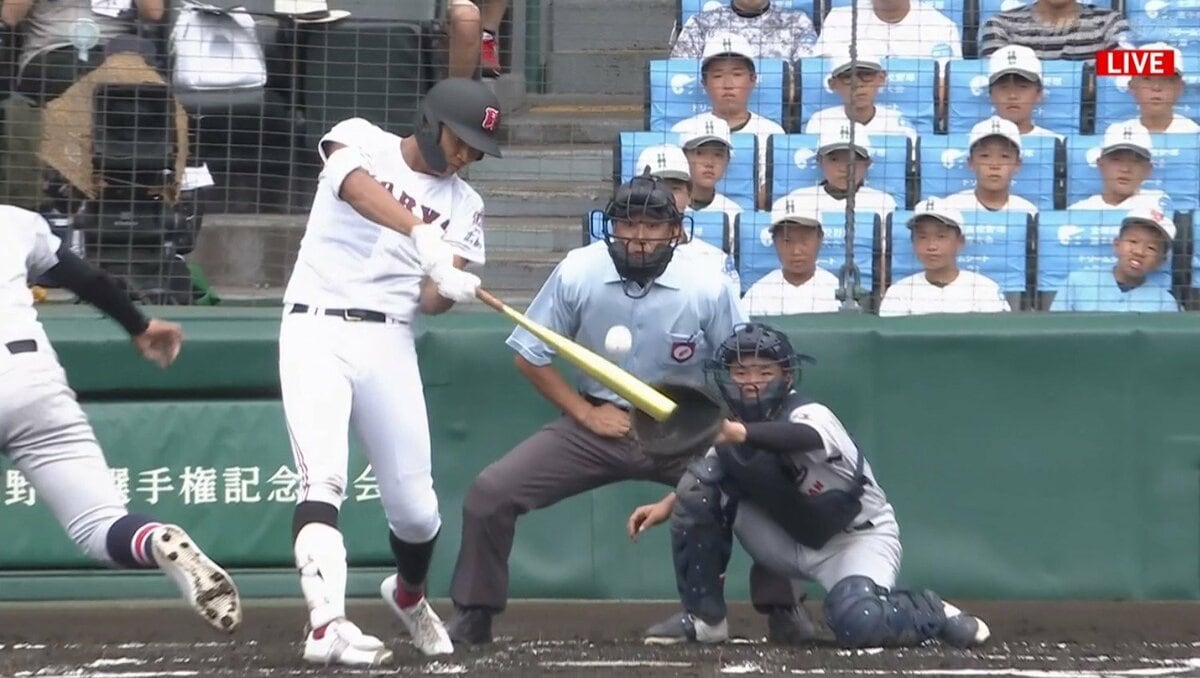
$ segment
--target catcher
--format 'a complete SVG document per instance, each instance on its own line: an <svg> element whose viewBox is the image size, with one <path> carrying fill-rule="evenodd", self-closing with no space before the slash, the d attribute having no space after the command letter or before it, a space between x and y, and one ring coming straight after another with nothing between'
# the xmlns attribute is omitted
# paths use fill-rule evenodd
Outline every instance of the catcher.
<svg viewBox="0 0 1200 678"><path fill-rule="evenodd" d="M984 643L991 633L983 621L960 611L931 592L895 589L902 551L895 514L859 448L831 410L797 393L801 362L812 359L795 353L786 336L768 325L750 322L721 343L706 370L733 416L722 423L715 445L690 465L674 492L656 505L637 508L627 523L631 538L670 515L675 571L684 611L648 629L646 643L724 642L729 636L720 577L733 549L729 525L756 564L793 579L816 580L827 592L823 607L826 620L841 647L915 646L935 637L960 649ZM671 450L666 443L660 452L686 454L695 447Z"/></svg>
<svg viewBox="0 0 1200 678"><path fill-rule="evenodd" d="M633 349L619 360L622 367L648 383L669 381L700 386L704 383L703 362L744 317L722 276L713 276L710 264L673 255L683 233L683 219L670 188L660 180L644 174L618 187L604 214L604 240L570 251L555 269L528 308L526 317L599 353L604 353L605 337L613 326L629 324ZM454 613L446 628L455 643L479 644L492 641L492 618L506 607L509 557L519 516L595 488L624 480L649 480L675 487L688 461L682 458L665 462L645 454L631 434L629 402L585 375L578 387L569 384L552 363L554 351L526 330L518 327L506 341L515 352L516 369L563 413L485 469L473 481L464 500L461 545L451 584ZM811 622L798 616L790 581L755 570L751 574L752 597L759 610L767 614L770 637L783 643L811 637Z"/></svg>

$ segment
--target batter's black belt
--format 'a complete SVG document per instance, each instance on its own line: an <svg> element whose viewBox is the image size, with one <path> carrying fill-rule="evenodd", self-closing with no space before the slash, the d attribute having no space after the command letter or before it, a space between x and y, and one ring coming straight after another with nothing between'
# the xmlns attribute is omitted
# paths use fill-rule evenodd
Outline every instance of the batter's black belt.
<svg viewBox="0 0 1200 678"><path fill-rule="evenodd" d="M5 347L12 355L35 352L38 350L38 343L34 340L19 340L6 343Z"/></svg>
<svg viewBox="0 0 1200 678"><path fill-rule="evenodd" d="M392 319L386 314L381 312L363 309L320 309L320 314L332 317L337 317L349 322L373 322L378 323L397 322L401 324L407 324L402 321ZM292 304L288 312L292 314L307 314L313 308L306 304Z"/></svg>

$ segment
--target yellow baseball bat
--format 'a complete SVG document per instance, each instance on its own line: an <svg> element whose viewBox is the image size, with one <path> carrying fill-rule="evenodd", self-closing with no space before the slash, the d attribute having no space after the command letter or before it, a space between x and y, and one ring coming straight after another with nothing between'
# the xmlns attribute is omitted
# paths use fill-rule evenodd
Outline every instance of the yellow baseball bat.
<svg viewBox="0 0 1200 678"><path fill-rule="evenodd" d="M668 397L615 364L577 343L531 320L480 287L475 294L483 303L503 314L553 348L560 355L658 421L664 421L676 410L677 404Z"/></svg>

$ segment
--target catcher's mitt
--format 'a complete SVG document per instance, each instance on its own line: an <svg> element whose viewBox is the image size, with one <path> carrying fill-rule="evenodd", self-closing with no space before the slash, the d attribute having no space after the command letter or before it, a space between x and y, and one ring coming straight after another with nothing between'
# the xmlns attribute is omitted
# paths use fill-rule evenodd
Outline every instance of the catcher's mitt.
<svg viewBox="0 0 1200 678"><path fill-rule="evenodd" d="M631 418L632 430L642 449L647 456L669 458L695 456L705 453L718 436L726 415L723 406L708 393L694 387L677 384L654 384L656 389L677 403L677 407L667 420L660 422L640 410L635 410Z"/></svg>

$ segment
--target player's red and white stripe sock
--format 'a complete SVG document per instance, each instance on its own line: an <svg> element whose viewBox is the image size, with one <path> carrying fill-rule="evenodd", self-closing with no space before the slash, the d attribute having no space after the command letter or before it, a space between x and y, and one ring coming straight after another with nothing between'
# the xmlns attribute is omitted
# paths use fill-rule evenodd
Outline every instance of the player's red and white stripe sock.
<svg viewBox="0 0 1200 678"><path fill-rule="evenodd" d="M402 578L397 577L397 585L394 597L397 604L403 609L411 608L421 602L424 598L424 587L411 587L404 582Z"/></svg>
<svg viewBox="0 0 1200 678"><path fill-rule="evenodd" d="M154 531L163 525L161 522L149 522L140 527L135 533L131 541L131 551L136 561L143 566L152 567L158 566L151 551L151 538Z"/></svg>
<svg viewBox="0 0 1200 678"><path fill-rule="evenodd" d="M151 547L153 532L164 524L148 516L136 514L129 514L118 519L109 527L106 537L106 548L110 557L115 564L130 569L152 568L157 566Z"/></svg>

